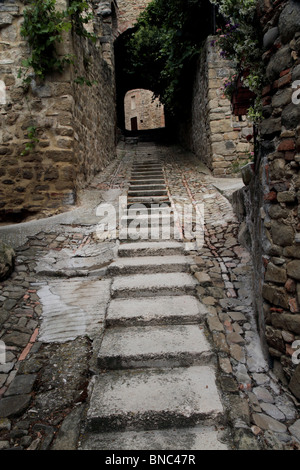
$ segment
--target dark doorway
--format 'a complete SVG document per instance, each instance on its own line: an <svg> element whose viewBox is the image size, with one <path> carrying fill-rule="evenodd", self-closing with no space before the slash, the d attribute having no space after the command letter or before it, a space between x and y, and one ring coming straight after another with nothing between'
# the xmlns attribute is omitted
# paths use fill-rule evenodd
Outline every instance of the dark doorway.
<svg viewBox="0 0 300 470"><path fill-rule="evenodd" d="M132 131L136 131L138 130L138 126L137 117L133 117L132 119L131 117L131 129Z"/></svg>

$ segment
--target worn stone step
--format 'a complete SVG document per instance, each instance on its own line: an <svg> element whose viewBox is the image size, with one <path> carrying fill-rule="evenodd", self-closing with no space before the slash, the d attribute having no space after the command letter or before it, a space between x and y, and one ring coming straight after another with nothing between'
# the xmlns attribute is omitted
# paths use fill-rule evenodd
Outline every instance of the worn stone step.
<svg viewBox="0 0 300 470"><path fill-rule="evenodd" d="M130 185L129 190L130 191L140 191L147 190L145 191L156 190L154 191L161 190L166 190L166 185L164 184L155 184L147 183L149 184L137 185Z"/></svg>
<svg viewBox="0 0 300 470"><path fill-rule="evenodd" d="M150 185L165 185L165 180L162 178L151 178L147 179L143 178L139 179L138 178L134 180L129 181L131 186Z"/></svg>
<svg viewBox="0 0 300 470"><path fill-rule="evenodd" d="M84 435L81 445L81 450L113 451L111 450L124 451L130 451L134 450L139 451L147 451L151 450L156 451L160 450L165 451L171 450L196 451L214 451L229 450L225 440L224 430L216 430L215 426L199 426L187 428L144 431L131 431L104 433L100 433L96 434L90 433ZM193 465L193 455L187 455L185 462ZM184 463L184 457L182 457L180 462ZM169 462L174 461L170 457Z"/></svg>
<svg viewBox="0 0 300 470"><path fill-rule="evenodd" d="M141 274L125 276L118 276L112 281L111 294L112 298L143 297L159 295L163 296L170 295L175 295L191 294L195 292L197 282L191 274L183 273L159 273L157 274Z"/></svg>
<svg viewBox="0 0 300 470"><path fill-rule="evenodd" d="M150 207L155 204L161 205L162 204L171 205L171 203L168 198L168 196L160 195L162 196L144 196L136 197L132 196L128 197L127 202L127 208L130 208L132 205L137 204L141 204L145 206L146 207Z"/></svg>
<svg viewBox="0 0 300 470"><path fill-rule="evenodd" d="M146 165L146 164L144 165L135 165L132 167L132 171L133 171L156 170L162 171L162 166L159 164L152 164Z"/></svg>
<svg viewBox="0 0 300 470"><path fill-rule="evenodd" d="M140 168L146 168L150 167L150 168L154 167L157 168L162 169L162 165L161 162L153 160L152 161L136 162L133 163L132 167L133 169Z"/></svg>
<svg viewBox="0 0 300 470"><path fill-rule="evenodd" d="M125 430L145 430L193 426L199 424L214 424L221 423L225 417L216 385L214 369L209 366L193 366L188 368L132 370L110 371L99 375L94 378L94 385L91 396L90 404L87 414L87 432L104 432Z"/></svg>
<svg viewBox="0 0 300 470"><path fill-rule="evenodd" d="M159 190L153 189L149 189L131 190L131 188L128 192L128 196L129 198L136 197L147 197L164 196L168 196L168 192L167 192L166 188L162 188L164 189L157 189Z"/></svg>
<svg viewBox="0 0 300 470"><path fill-rule="evenodd" d="M149 178L156 177L164 178L164 174L160 171L148 170L150 171L145 171L133 172L131 175L131 180L134 180L139 177L139 178L143 177L144 178Z"/></svg>
<svg viewBox="0 0 300 470"><path fill-rule="evenodd" d="M127 242L140 241L155 241L178 240L182 240L182 234L178 228L174 224L172 225L164 224L166 225L151 226L151 225L145 228L125 227L121 228L119 235L120 240L126 240Z"/></svg>
<svg viewBox="0 0 300 470"><path fill-rule="evenodd" d="M186 256L153 256L151 257L145 257L123 258L112 263L108 268L108 273L113 275L159 273L166 272L186 272L190 271L190 267L193 262L193 258Z"/></svg>
<svg viewBox="0 0 300 470"><path fill-rule="evenodd" d="M128 243L121 244L118 249L118 253L119 257L152 256L166 256L182 254L184 251L184 246L182 243L174 241L162 241L160 242L140 242L132 244Z"/></svg>
<svg viewBox="0 0 300 470"><path fill-rule="evenodd" d="M167 296L125 299L112 299L107 311L106 323L108 327L117 326L130 326L184 324L195 324L202 323L207 316L208 312L206 306L200 302L196 297L188 295L180 296Z"/></svg>
<svg viewBox="0 0 300 470"><path fill-rule="evenodd" d="M106 329L98 356L98 366L102 369L118 369L172 367L187 367L193 365L205 365L212 363L213 355L208 342L200 325L165 325L159 326L121 327Z"/></svg>
<svg viewBox="0 0 300 470"><path fill-rule="evenodd" d="M160 205L158 204L154 204L149 207L144 206L141 204L133 204L135 205L131 205L123 215L124 216L135 216L137 215L142 216L146 216L162 215L160 216L174 215L174 209L169 205L171 204L164 204Z"/></svg>
<svg viewBox="0 0 300 470"><path fill-rule="evenodd" d="M141 227L148 227L152 226L155 227L159 225L168 225L173 226L174 222L174 215L169 213L169 214L165 215L157 213L151 214L151 211L149 214L137 215L136 214L124 216L121 219L121 226L127 226L131 224L140 224Z"/></svg>

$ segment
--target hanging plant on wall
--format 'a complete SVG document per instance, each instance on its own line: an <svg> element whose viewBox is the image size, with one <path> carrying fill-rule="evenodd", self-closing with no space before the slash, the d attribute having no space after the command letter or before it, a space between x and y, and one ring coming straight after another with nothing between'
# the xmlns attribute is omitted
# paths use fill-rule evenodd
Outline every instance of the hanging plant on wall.
<svg viewBox="0 0 300 470"><path fill-rule="evenodd" d="M218 6L220 17L219 17L221 25L217 30L217 39L213 41L213 45L219 46L221 57L230 60L235 73L232 79L226 79L224 86L225 95L232 101L237 100L237 94L241 93L245 98L248 91L248 104L252 103L248 108L248 116L255 124L262 119L261 101L260 97L263 84L263 79L264 73L261 58L261 49L256 20L256 12L257 0L242 0L238 1L228 0L212 0L210 1Z"/></svg>
<svg viewBox="0 0 300 470"><path fill-rule="evenodd" d="M29 74L32 69L36 78L42 81L48 73L58 72L62 72L66 64L74 63L75 57L68 54L62 56L57 53L57 45L64 40L64 33L73 30L79 35L95 40L95 36L87 31L84 27L93 17L90 1L70 1L70 5L63 11L57 9L56 0L29 0L28 5L24 11L24 21L21 28L21 34L27 41L30 47L30 57L23 61L22 65L24 69L19 71L19 77L23 77L25 83L30 83L32 78Z"/></svg>

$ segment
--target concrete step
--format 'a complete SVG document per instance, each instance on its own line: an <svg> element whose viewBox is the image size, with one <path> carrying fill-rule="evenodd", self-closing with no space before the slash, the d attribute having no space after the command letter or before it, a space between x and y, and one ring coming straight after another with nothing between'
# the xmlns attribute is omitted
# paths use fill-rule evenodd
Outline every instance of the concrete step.
<svg viewBox="0 0 300 470"><path fill-rule="evenodd" d="M153 256L151 257L145 257L123 258L112 263L108 268L108 274L113 275L140 274L154 273L189 272L191 264L193 264L193 260L191 257L183 256Z"/></svg>
<svg viewBox="0 0 300 470"><path fill-rule="evenodd" d="M128 451L136 450L145 451L149 450L154 451L162 450L163 451L175 450L206 451L212 451L229 450L227 446L223 441L225 436L223 432L215 429L215 426L195 426L195 427L176 429L170 429L146 431L129 431L93 434L91 433L84 435L81 448L83 450ZM193 465L193 455L188 455L185 462ZM153 464L157 463L157 457L153 457ZM181 457L182 464L185 457ZM169 463L173 459L169 457Z"/></svg>
<svg viewBox="0 0 300 470"><path fill-rule="evenodd" d="M194 294L197 282L191 274L181 273L159 273L157 274L140 274L125 276L118 276L113 280L111 288L111 294L112 298L144 297L163 296L173 295Z"/></svg>
<svg viewBox="0 0 300 470"><path fill-rule="evenodd" d="M211 364L214 356L209 344L200 325L165 325L159 326L118 327L116 328L106 329L98 356L98 366L103 369L159 368L174 367L186 367L194 365L206 365Z"/></svg>
<svg viewBox="0 0 300 470"><path fill-rule="evenodd" d="M141 242L132 244L130 243L125 243L120 245L118 251L119 257L124 257L147 256L166 256L182 254L184 251L184 247L182 243L174 241L164 241L159 242Z"/></svg>
<svg viewBox="0 0 300 470"><path fill-rule="evenodd" d="M132 370L106 372L95 377L89 408L87 414L87 432L104 432L126 430L149 430L176 427L186 427L201 424L214 424L221 423L224 419L224 413L216 385L214 369L209 366L193 366L188 368Z"/></svg>
<svg viewBox="0 0 300 470"><path fill-rule="evenodd" d="M117 326L130 326L184 324L195 324L202 323L206 317L208 313L206 306L199 302L198 298L188 295L180 296L167 296L125 299L115 299L111 300L107 313L106 323L108 327Z"/></svg>

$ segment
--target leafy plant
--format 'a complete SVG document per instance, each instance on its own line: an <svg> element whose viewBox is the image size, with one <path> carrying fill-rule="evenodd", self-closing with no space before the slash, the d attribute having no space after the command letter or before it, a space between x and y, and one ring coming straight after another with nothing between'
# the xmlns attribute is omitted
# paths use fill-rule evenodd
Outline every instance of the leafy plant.
<svg viewBox="0 0 300 470"><path fill-rule="evenodd" d="M71 0L69 5L66 10L61 11L57 9L56 0L28 0L29 5L24 11L24 21L21 28L21 35L27 40L31 50L31 54L29 58L23 61L22 65L25 69L25 74L20 68L19 77L24 76L24 83L30 83L31 79L28 73L32 68L37 78L43 80L48 72L62 72L66 64L74 63L74 56L67 54L60 56L57 52L57 45L63 41L65 32L69 32L73 29L78 35L90 38L95 41L95 36L86 31L84 24L88 23L93 16L90 12L90 1L79 1Z"/></svg>
<svg viewBox="0 0 300 470"><path fill-rule="evenodd" d="M37 129L35 126L29 126L27 129L27 134L29 141L26 143L24 151L21 154L21 156L23 156L27 155L32 151L34 150L35 146L39 141L40 140L36 137Z"/></svg>
<svg viewBox="0 0 300 470"><path fill-rule="evenodd" d="M203 40L210 33L209 26L199 27L199 19L208 12L208 2L201 0L153 0L139 17L134 32L127 43L128 61L126 69L128 74L137 74L142 79L166 107L169 113L173 114L177 111L185 112L186 106L186 98L192 87L193 68L201 50Z"/></svg>
<svg viewBox="0 0 300 470"><path fill-rule="evenodd" d="M230 60L237 76L241 76L243 81L243 85L248 88L258 97L255 102L250 111L251 118L256 122L263 118L260 109L261 106L259 97L264 83L264 72L261 57L260 39L258 35L256 17L255 18L257 2L256 0L210 0L218 6L220 15L220 26L217 31L217 40L214 41L214 45L217 45L220 50L220 55L224 58ZM231 97L235 87L231 87L226 90L226 96Z"/></svg>

